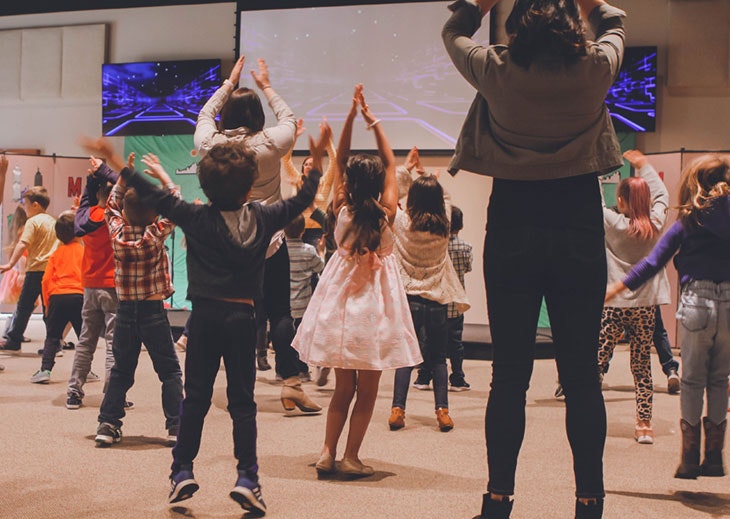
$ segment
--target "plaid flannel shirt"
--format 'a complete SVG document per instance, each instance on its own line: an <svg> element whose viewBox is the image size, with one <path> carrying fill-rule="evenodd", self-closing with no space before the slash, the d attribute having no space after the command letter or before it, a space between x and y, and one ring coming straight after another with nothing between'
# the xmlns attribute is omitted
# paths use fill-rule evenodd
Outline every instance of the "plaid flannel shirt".
<svg viewBox="0 0 730 519"><path fill-rule="evenodd" d="M161 294L166 298L172 295L174 291L171 281L168 257L164 243L174 228L172 222L163 218L145 227L128 225L122 214L121 207L125 190L116 184L113 188L108 199L105 214L110 234L115 264L115 283L119 301L137 301L144 300L154 295ZM167 186L175 195L180 196L179 189L175 186Z"/></svg>
<svg viewBox="0 0 730 519"><path fill-rule="evenodd" d="M448 248L448 252L451 260L462 286L465 286L464 275L472 270L472 263L473 259L472 250L472 245L463 240L456 235L451 235L449 239ZM455 318L463 315L456 310L456 304L450 303L447 309L447 318Z"/></svg>

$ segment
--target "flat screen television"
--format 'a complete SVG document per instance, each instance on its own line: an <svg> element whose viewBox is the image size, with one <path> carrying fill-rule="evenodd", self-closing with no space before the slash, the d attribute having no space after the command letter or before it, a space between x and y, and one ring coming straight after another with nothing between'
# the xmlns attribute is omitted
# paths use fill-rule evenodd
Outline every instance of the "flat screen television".
<svg viewBox="0 0 730 519"><path fill-rule="evenodd" d="M200 109L221 84L221 63L219 59L168 61L104 64L102 72L102 133L107 136L125 136L193 134Z"/></svg>
<svg viewBox="0 0 730 519"><path fill-rule="evenodd" d="M607 94L606 101L616 130L626 132L655 132L656 122L657 55L657 46L643 46L641 47L629 47L625 49L624 57L619 76Z"/></svg>

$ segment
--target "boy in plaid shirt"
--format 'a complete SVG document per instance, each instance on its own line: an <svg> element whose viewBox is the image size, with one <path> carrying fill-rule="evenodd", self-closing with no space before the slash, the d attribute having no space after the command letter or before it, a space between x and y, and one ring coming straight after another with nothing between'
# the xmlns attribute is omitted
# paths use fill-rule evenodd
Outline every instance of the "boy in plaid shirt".
<svg viewBox="0 0 730 519"><path fill-rule="evenodd" d="M142 203L134 188L128 190L123 176L119 176L107 202L105 213L114 252L115 282L119 302L112 344L115 363L111 371L108 387L100 409L96 439L97 445L106 446L122 440L121 428L127 392L133 383L142 343L146 346L156 372L162 383L162 402L168 441L173 443L177 440L180 406L183 396L182 373L174 347L169 323L163 303L173 292L164 242L175 226L167 219L159 219L155 209ZM161 182L167 190L179 197L179 191L160 164L156 156L149 154L141 160L148 168L147 172ZM112 168L121 169L124 165L114 153L109 143L102 139L90 147L109 157ZM98 168L95 174L102 176L101 181L113 181L106 168Z"/></svg>

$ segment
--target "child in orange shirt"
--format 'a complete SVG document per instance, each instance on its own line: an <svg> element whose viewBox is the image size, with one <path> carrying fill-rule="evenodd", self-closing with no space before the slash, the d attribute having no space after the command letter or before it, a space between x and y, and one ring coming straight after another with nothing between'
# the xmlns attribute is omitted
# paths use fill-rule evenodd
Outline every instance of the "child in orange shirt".
<svg viewBox="0 0 730 519"><path fill-rule="evenodd" d="M78 336L80 336L82 319L81 312L83 301L83 290L81 272L83 253L83 247L79 239L74 236L74 215L72 211L64 211L55 223L55 233L61 244L50 257L42 281L42 293L46 314L47 333L44 345L41 369L36 372L29 380L33 383L43 384L50 382L50 376L66 325L70 322Z"/></svg>

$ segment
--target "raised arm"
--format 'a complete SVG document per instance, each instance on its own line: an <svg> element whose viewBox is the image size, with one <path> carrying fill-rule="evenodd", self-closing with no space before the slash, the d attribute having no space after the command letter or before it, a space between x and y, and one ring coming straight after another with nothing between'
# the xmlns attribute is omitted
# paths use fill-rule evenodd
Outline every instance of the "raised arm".
<svg viewBox="0 0 730 519"><path fill-rule="evenodd" d="M266 134L280 151L282 155L291 149L294 145L297 128L297 121L291 109L281 97L272 87L267 64L263 59L258 59L258 69L250 72L256 85L263 93L277 120L277 125L266 129Z"/></svg>
<svg viewBox="0 0 730 519"><path fill-rule="evenodd" d="M618 77L624 52L625 33L623 23L626 13L622 10L610 5L603 0L577 0L583 18L595 34L595 40L609 65L611 75L614 79Z"/></svg>
<svg viewBox="0 0 730 519"><path fill-rule="evenodd" d="M368 128L373 130L379 154L385 169L385 175L384 188L380 203L384 210L388 219L389 224L392 224L396 213L398 201L398 191L395 170L395 157L393 151L385 134L379 119L375 118L365 101L362 87L359 92L358 99L361 108L361 112Z"/></svg>
<svg viewBox="0 0 730 519"><path fill-rule="evenodd" d="M281 161L285 173L286 181L292 185L298 190L301 186L301 174L294 165L292 159L294 144L288 151L282 158ZM298 138L306 129L303 125L303 119L297 119L297 128L295 135L294 143L295 143Z"/></svg>
<svg viewBox="0 0 730 519"><path fill-rule="evenodd" d="M233 91L238 85L245 60L245 56L242 55L235 63L229 76L205 104L199 113L194 134L194 145L196 149L209 149L215 144L214 138L219 132L215 118L218 114L226 102Z"/></svg>
<svg viewBox="0 0 730 519"><path fill-rule="evenodd" d="M346 194L344 184L344 174L350 153L351 142L352 138L352 129L359 102L359 97L362 91L362 85L358 83L355 87L351 106L344 123L337 148L336 169L334 172L333 187L334 190L333 209L336 216L346 203Z"/></svg>
<svg viewBox="0 0 730 519"><path fill-rule="evenodd" d="M459 72L473 87L478 89L480 76L484 74L488 61L488 51L485 47L474 42L472 37L480 27L482 18L497 2L493 0L479 0L479 5L463 0L458 0L449 6L452 14L442 29L442 39L450 58Z"/></svg>

